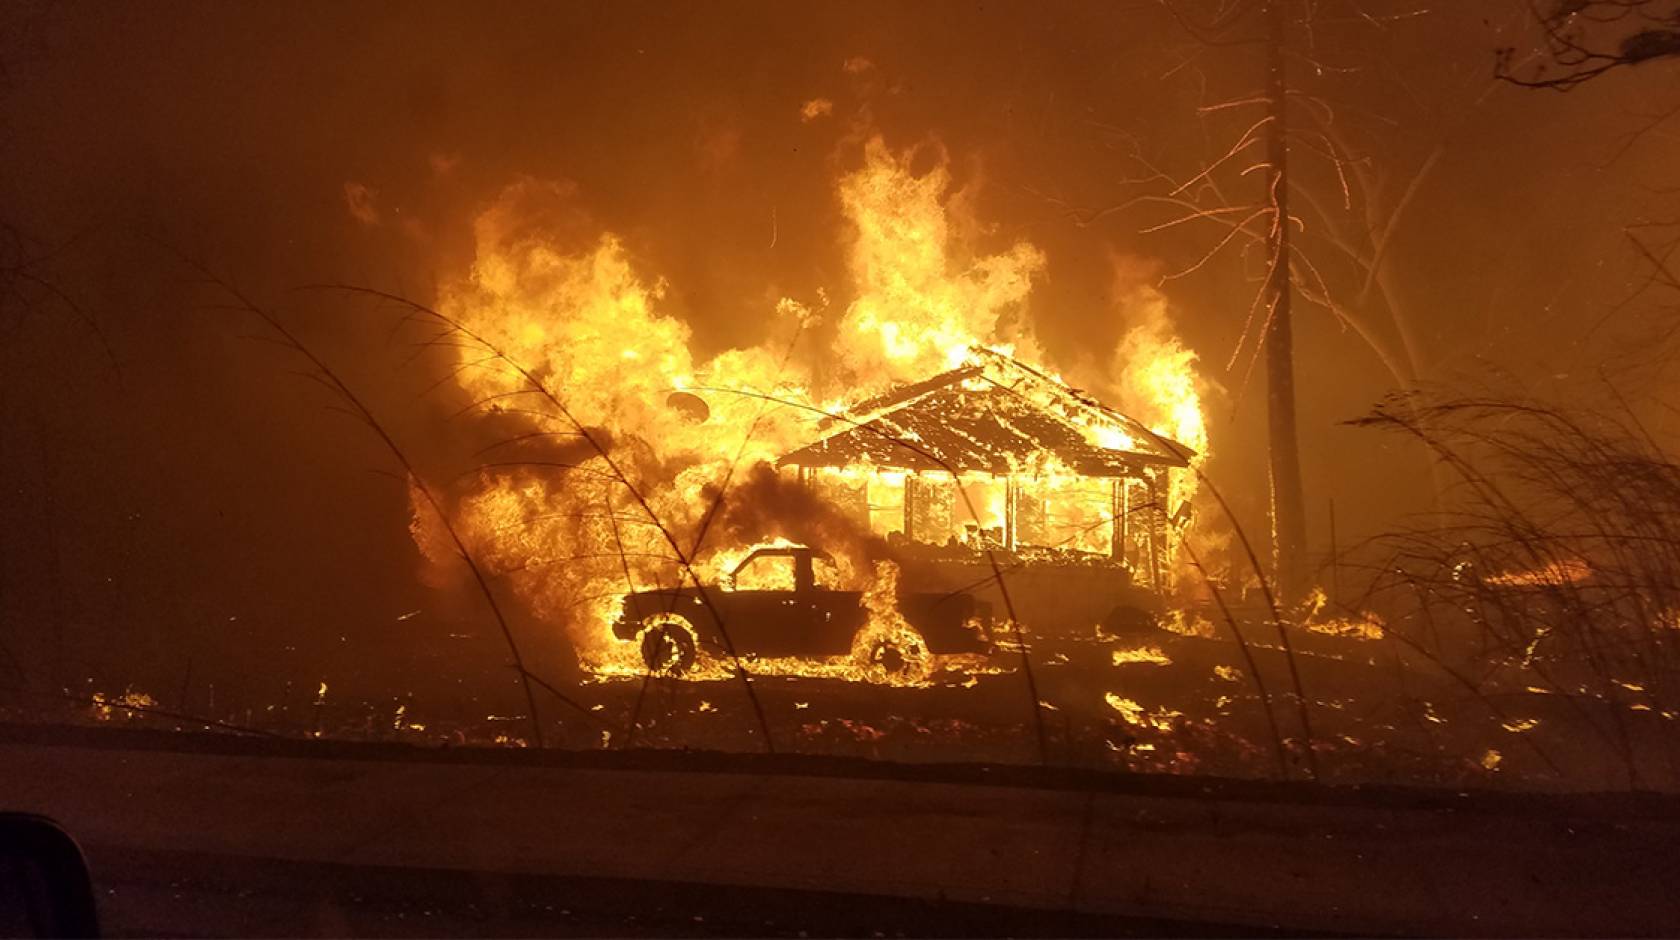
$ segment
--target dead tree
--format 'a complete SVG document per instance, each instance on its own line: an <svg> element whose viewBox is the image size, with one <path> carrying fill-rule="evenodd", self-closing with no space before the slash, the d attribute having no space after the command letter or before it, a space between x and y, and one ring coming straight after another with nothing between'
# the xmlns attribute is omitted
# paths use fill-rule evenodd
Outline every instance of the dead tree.
<svg viewBox="0 0 1680 940"><path fill-rule="evenodd" d="M1199 137L1227 141L1186 166L1176 126L1148 131L1106 127L1107 144L1123 152L1132 169L1120 199L1102 208L1075 208L1056 200L1078 226L1115 216L1137 218L1144 235L1199 228L1213 233L1166 279L1171 280L1235 259L1256 285L1245 321L1227 364L1245 388L1260 362L1266 365L1275 552L1277 562L1305 554L1304 521L1291 510L1300 490L1278 485L1299 479L1294 400L1293 332L1302 310L1323 311L1367 347L1399 390L1413 390L1435 361L1413 324L1406 293L1405 254L1394 246L1428 224L1417 208L1465 130L1484 114L1502 83L1487 74L1485 48L1470 40L1444 50L1440 34L1473 36L1480 13L1419 8L1403 0L1338 0L1313 5L1292 0L1176 0L1163 6L1192 39L1187 56L1169 72L1195 85ZM1437 501L1446 482L1428 453L1418 452L1436 475ZM1256 70L1264 70L1264 83L1245 85ZM1274 574L1299 578L1274 563Z"/></svg>
<svg viewBox="0 0 1680 940"><path fill-rule="evenodd" d="M1132 206L1147 205L1175 210L1181 214L1143 231L1156 232L1194 222L1210 222L1224 231L1218 242L1195 262L1167 277L1175 280L1203 267L1230 245L1263 251L1264 272L1229 364L1233 367L1246 356L1243 383L1263 352L1267 370L1268 451L1272 563L1269 575L1283 598L1289 602L1304 596L1307 587L1306 526L1295 403L1293 317L1297 288L1296 253L1289 234L1298 221L1290 214L1291 89L1288 78L1292 21L1296 20L1296 0L1220 0L1209 18L1198 18L1193 2L1163 4L1170 14L1206 47L1263 45L1265 78L1261 91L1218 104L1202 112L1262 106L1264 115L1246 126L1231 146L1187 179L1180 179L1135 149L1135 159L1144 169L1144 178L1127 181L1156 189L1092 212L1071 211L1075 222L1084 225ZM1258 200L1231 198L1221 173L1258 147L1265 151L1259 162L1239 170L1240 178L1263 168L1264 189Z"/></svg>
<svg viewBox="0 0 1680 940"><path fill-rule="evenodd" d="M1289 16L1286 0L1266 0L1267 50L1266 190L1270 219L1266 239L1268 257L1264 305L1269 312L1263 340L1267 365L1268 453L1274 574L1279 593L1290 602L1304 596L1307 588L1306 527L1296 414L1290 259L1288 80L1286 68Z"/></svg>
<svg viewBox="0 0 1680 940"><path fill-rule="evenodd" d="M1306 518L1301 477L1295 394L1293 324L1295 285L1290 206L1290 90L1288 66L1292 24L1298 13L1292 0L1249 0L1220 4L1210 20L1198 21L1188 4L1166 6L1175 18L1205 45L1263 45L1265 77L1262 93L1229 101L1229 107L1263 106L1265 115L1248 126L1225 153L1188 180L1174 186L1167 199L1179 201L1189 214L1166 225L1206 219L1218 222L1227 231L1212 251L1180 275L1201 266L1228 243L1240 240L1264 250L1264 274L1231 362L1234 366L1245 347L1252 345L1249 369L1265 352L1272 577L1279 594L1288 602L1304 596L1307 589ZM1214 172L1259 145L1265 150L1261 163L1241 169L1242 176L1256 169L1264 169L1264 189L1259 202L1245 205L1225 199ZM1203 197L1210 192L1215 198L1211 209Z"/></svg>

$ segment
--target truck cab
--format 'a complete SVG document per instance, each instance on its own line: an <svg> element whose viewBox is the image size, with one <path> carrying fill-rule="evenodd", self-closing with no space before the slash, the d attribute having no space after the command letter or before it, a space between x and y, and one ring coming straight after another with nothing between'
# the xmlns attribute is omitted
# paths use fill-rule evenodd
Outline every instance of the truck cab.
<svg viewBox="0 0 1680 940"><path fill-rule="evenodd" d="M720 586L727 594L717 601L727 614L731 632L738 645L758 656L775 657L845 652L867 617L857 592L839 591L837 567L829 553L805 546L759 547L736 565Z"/></svg>
<svg viewBox="0 0 1680 940"><path fill-rule="evenodd" d="M833 557L808 546L784 545L757 548L714 586L637 591L624 596L621 614L613 628L618 639L639 641L645 665L656 674L683 675L704 655L714 656L731 647L742 657L767 659L844 656L854 653L854 645L870 618L861 591L841 589ZM919 638L914 643L932 652L982 652L989 648L990 605L965 591L899 593L895 599L900 613Z"/></svg>

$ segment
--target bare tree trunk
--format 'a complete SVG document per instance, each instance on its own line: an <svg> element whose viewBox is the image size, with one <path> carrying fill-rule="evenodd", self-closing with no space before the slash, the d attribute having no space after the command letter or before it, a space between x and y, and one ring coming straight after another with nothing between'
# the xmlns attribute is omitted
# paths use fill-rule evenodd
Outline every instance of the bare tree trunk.
<svg viewBox="0 0 1680 940"><path fill-rule="evenodd" d="M1305 595L1305 517L1299 457L1293 369L1289 228L1286 52L1287 0L1267 0L1268 38L1267 92L1271 117L1266 130L1268 162L1267 183L1273 218L1268 238L1270 260L1266 288L1270 314L1265 335L1269 437L1269 458L1274 578L1280 598L1287 604Z"/></svg>

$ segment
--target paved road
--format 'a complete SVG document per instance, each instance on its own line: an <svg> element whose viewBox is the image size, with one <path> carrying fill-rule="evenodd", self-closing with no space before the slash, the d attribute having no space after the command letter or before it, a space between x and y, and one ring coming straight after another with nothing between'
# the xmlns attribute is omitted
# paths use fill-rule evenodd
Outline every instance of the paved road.
<svg viewBox="0 0 1680 940"><path fill-rule="evenodd" d="M1610 812L1514 811L1472 800L1461 811L1365 802L1180 795L795 775L521 765L504 761L332 759L0 743L0 806L52 815L79 836L106 891L106 918L118 933L182 933L268 932L275 933L887 933L1191 933L1284 930L1406 934L1671 934L1680 928L1680 818L1663 802Z"/></svg>

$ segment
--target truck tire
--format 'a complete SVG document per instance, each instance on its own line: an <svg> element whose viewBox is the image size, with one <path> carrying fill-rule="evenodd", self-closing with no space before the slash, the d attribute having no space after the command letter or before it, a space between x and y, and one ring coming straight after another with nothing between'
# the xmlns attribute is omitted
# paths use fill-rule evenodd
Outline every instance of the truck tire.
<svg viewBox="0 0 1680 940"><path fill-rule="evenodd" d="M677 614L658 614L645 619L638 637L643 662L651 675L666 677L681 677L691 671L698 661L697 634L687 619Z"/></svg>
<svg viewBox="0 0 1680 940"><path fill-rule="evenodd" d="M872 679L894 684L919 682L926 679L932 668L928 651L919 638L901 639L894 637L882 637L873 641L867 648L867 668Z"/></svg>

